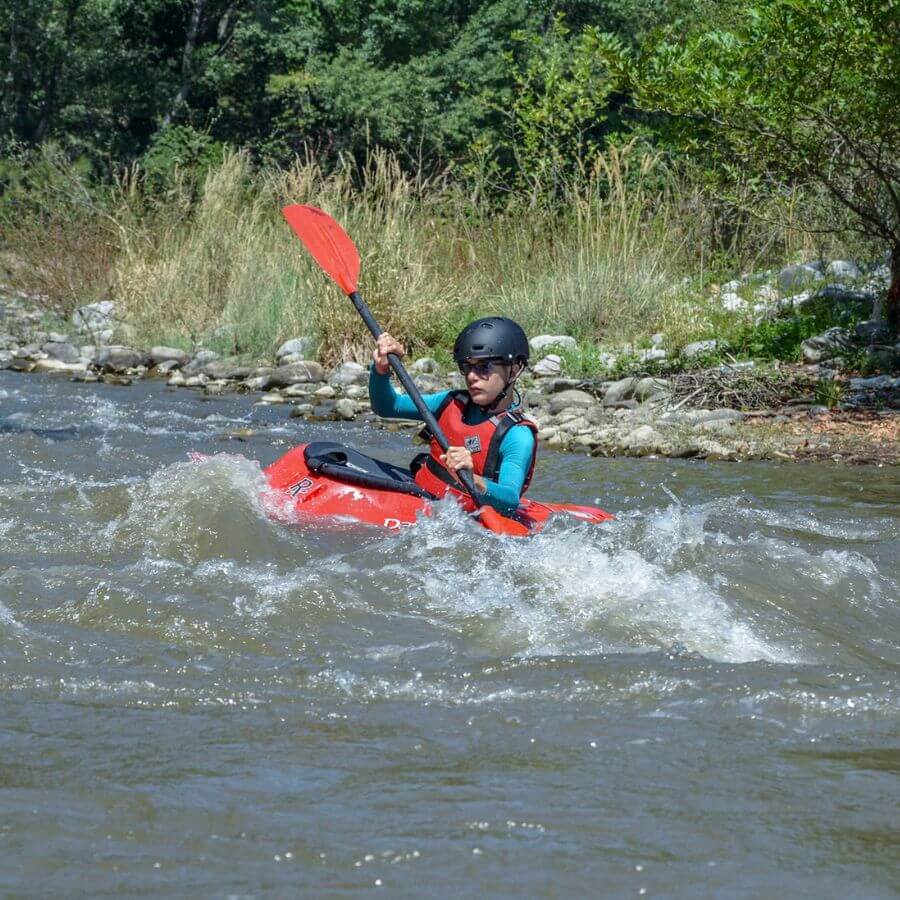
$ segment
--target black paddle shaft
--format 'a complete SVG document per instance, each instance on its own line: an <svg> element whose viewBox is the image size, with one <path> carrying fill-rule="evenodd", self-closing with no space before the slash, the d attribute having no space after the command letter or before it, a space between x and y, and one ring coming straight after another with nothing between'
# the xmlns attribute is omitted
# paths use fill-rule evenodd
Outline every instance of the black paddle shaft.
<svg viewBox="0 0 900 900"><path fill-rule="evenodd" d="M389 364L416 407L422 418L441 448L446 452L450 445L431 411L425 404L420 392L398 357L391 352L388 356ZM373 316L368 306L358 291L354 291L349 296L375 340L382 334L382 330ZM478 508L483 504L477 493L471 472L464 468L456 473Z"/></svg>

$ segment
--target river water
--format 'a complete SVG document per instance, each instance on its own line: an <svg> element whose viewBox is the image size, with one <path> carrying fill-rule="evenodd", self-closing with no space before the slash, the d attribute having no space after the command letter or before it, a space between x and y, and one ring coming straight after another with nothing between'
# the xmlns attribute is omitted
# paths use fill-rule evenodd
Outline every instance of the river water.
<svg viewBox="0 0 900 900"><path fill-rule="evenodd" d="M267 518L260 467L303 440L337 439L400 463L412 454L406 436L288 419L286 407L253 407L248 397L210 400L148 382L123 389L0 372L0 895L12 897L104 896L327 897L382 891L385 896L895 897L900 887L900 484L897 470L649 460L603 460L544 453L533 492L538 498L600 503L619 518L602 528L563 520L529 541L488 535L450 507L400 534L348 527L302 528ZM259 433L242 443L224 436L248 426Z"/></svg>

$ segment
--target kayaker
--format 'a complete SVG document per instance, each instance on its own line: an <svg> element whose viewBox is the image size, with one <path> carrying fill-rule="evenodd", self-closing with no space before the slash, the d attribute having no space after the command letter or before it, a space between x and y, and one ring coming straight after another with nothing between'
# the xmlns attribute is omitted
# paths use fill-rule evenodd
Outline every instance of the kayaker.
<svg viewBox="0 0 900 900"><path fill-rule="evenodd" d="M418 456L411 467L417 484L440 497L451 487L460 487L455 473L463 469L472 470L477 489L488 503L506 516L515 510L532 477L536 456L536 425L524 416L515 383L524 370L529 358L529 344L523 328L505 316L478 319L464 328L455 341L453 355L466 384L466 391L446 391L424 395L423 399L436 418L451 446L445 454L429 433L430 453ZM405 349L391 334L383 333L377 340L369 384L372 411L384 418L422 419L411 399L395 391L391 383L388 353L405 356Z"/></svg>

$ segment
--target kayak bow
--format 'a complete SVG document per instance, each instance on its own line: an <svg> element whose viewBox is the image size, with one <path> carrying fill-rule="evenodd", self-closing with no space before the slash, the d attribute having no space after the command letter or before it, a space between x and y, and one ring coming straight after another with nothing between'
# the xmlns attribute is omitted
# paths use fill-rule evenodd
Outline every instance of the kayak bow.
<svg viewBox="0 0 900 900"><path fill-rule="evenodd" d="M381 461L333 442L315 442L297 446L264 470L270 488L287 494L296 513L302 518L349 520L390 529L398 529L416 524L419 514L430 515L434 498L416 484L410 470ZM597 525L614 517L596 506L547 503L523 498L514 518L532 533L538 532L553 514L565 514ZM461 492L453 492L464 507L472 508L468 498Z"/></svg>

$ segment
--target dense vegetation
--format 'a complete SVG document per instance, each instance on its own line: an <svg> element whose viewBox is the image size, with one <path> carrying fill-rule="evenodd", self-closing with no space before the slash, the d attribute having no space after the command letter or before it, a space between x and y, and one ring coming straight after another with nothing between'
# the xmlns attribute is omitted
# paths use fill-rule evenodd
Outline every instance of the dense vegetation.
<svg viewBox="0 0 900 900"><path fill-rule="evenodd" d="M143 337L230 342L232 349L262 353L278 338L315 329L327 357L346 352L360 336L349 315L335 311L283 232L276 207L286 200L320 203L345 221L364 252L364 286L387 323L423 347L437 345L474 310L512 310L534 329L566 331L589 341L632 340L663 329L677 342L744 328L724 319L706 291L709 282L728 273L843 249L871 259L893 250L892 324L900 324L900 49L900 0L764 0L708 3L683 0L580 0L523 4L512 0L358 2L351 0L11 0L0 8L0 193L0 236L8 275L20 286L38 288L61 313L78 302L109 296L124 302L130 323Z"/></svg>

